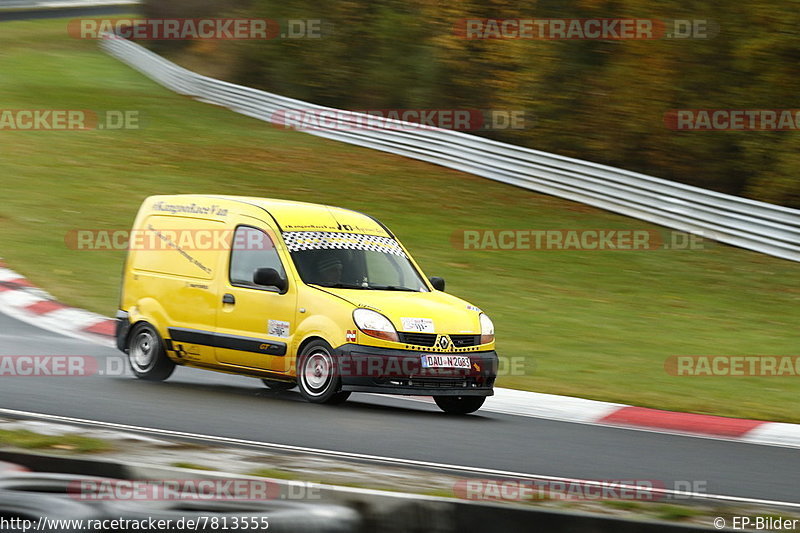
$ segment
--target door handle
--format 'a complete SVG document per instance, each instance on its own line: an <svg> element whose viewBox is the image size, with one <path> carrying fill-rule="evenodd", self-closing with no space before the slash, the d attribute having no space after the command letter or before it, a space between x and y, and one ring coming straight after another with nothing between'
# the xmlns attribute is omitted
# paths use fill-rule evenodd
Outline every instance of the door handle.
<svg viewBox="0 0 800 533"><path fill-rule="evenodd" d="M224 295L222 300L223 304L235 304L235 299L234 295L228 293Z"/></svg>

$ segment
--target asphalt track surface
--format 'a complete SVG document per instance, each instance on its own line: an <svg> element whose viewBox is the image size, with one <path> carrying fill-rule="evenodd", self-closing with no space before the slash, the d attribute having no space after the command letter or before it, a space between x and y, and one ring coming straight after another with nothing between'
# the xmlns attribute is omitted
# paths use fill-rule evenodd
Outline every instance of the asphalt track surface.
<svg viewBox="0 0 800 533"><path fill-rule="evenodd" d="M256 379L181 367L164 383L144 382L130 376L30 377L0 376L0 407L17 410L231 438L540 475L599 480L660 480L670 489L676 481L706 481L706 492L721 495L800 503L800 453L795 449L581 424L485 412L462 417L446 415L432 404L395 397L355 394L341 407L307 404L296 391L277 393L268 390ZM118 359L121 354L113 349L52 333L0 314L0 355L88 355L97 358L102 369L109 357Z"/></svg>

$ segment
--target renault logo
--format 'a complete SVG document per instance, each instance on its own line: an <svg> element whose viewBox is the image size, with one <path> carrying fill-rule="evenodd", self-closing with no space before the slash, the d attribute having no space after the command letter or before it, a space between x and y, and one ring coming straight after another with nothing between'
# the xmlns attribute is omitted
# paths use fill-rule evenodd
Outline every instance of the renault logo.
<svg viewBox="0 0 800 533"><path fill-rule="evenodd" d="M448 336L444 335L441 335L437 341L437 345L440 349L445 350L449 348L450 346L450 340Z"/></svg>

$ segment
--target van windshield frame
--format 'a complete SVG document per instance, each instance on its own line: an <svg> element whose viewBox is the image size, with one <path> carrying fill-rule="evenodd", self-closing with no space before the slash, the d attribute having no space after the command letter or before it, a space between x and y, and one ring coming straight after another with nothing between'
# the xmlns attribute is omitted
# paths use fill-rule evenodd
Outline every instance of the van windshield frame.
<svg viewBox="0 0 800 533"><path fill-rule="evenodd" d="M329 232L284 232L283 237L295 266L300 277L305 284L329 288L416 292L431 292L422 275L396 240L388 237L349 233Z"/></svg>

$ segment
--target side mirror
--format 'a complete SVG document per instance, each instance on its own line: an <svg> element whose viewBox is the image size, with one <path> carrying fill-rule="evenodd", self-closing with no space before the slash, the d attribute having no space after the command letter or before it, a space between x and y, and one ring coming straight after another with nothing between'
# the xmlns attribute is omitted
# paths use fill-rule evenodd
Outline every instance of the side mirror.
<svg viewBox="0 0 800 533"><path fill-rule="evenodd" d="M439 277L430 277L429 280L434 289L438 291L445 291L445 281L443 278Z"/></svg>
<svg viewBox="0 0 800 533"><path fill-rule="evenodd" d="M271 268L259 268L254 272L253 281L256 285L265 286L274 286L282 293L286 291L288 287L288 283L286 279L283 279L275 269Z"/></svg>

